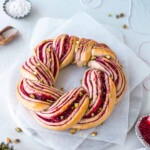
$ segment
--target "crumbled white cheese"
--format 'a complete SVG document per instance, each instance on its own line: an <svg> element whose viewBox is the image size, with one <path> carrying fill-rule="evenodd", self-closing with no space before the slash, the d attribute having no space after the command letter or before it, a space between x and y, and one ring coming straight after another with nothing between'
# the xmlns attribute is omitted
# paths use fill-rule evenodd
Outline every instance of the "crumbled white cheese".
<svg viewBox="0 0 150 150"><path fill-rule="evenodd" d="M23 17L29 13L31 8L31 3L29 1L25 0L9 0L5 5L5 9L10 16L20 18L18 17Z"/></svg>

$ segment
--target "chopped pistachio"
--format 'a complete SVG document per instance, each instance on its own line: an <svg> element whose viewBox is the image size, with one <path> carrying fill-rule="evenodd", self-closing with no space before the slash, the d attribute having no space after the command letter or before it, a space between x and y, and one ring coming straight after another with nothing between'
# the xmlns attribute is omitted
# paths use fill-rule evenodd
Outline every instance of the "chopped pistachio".
<svg viewBox="0 0 150 150"><path fill-rule="evenodd" d="M46 71L49 72L49 70L50 69L46 68Z"/></svg>
<svg viewBox="0 0 150 150"><path fill-rule="evenodd" d="M13 141L8 137L5 139L6 143L11 143Z"/></svg>
<svg viewBox="0 0 150 150"><path fill-rule="evenodd" d="M79 46L79 47L83 47L84 46L81 42Z"/></svg>
<svg viewBox="0 0 150 150"><path fill-rule="evenodd" d="M113 76L111 75L110 76L110 77L113 81Z"/></svg>
<svg viewBox="0 0 150 150"><path fill-rule="evenodd" d="M79 94L80 97L84 95L83 94L81 91Z"/></svg>
<svg viewBox="0 0 150 150"><path fill-rule="evenodd" d="M91 116L94 117L94 113L91 113Z"/></svg>
<svg viewBox="0 0 150 150"><path fill-rule="evenodd" d="M37 72L35 71L32 73L35 75L37 75Z"/></svg>
<svg viewBox="0 0 150 150"><path fill-rule="evenodd" d="M3 144L6 145L4 144L6 143L2 142L0 144L0 149L1 149Z"/></svg>
<svg viewBox="0 0 150 150"><path fill-rule="evenodd" d="M116 17L118 19L121 17L117 14Z"/></svg>
<svg viewBox="0 0 150 150"><path fill-rule="evenodd" d="M54 101L50 100L47 100L47 102L51 102L50 103Z"/></svg>
<svg viewBox="0 0 150 150"><path fill-rule="evenodd" d="M61 91L65 91L64 90L63 86L62 88L60 88Z"/></svg>
<svg viewBox="0 0 150 150"><path fill-rule="evenodd" d="M41 42L43 43L41 44L43 44L48 41L45 40Z"/></svg>
<svg viewBox="0 0 150 150"><path fill-rule="evenodd" d="M1 146L1 149L3 150L7 147L6 146L4 142Z"/></svg>
<svg viewBox="0 0 150 150"><path fill-rule="evenodd" d="M74 107L77 108L79 107L79 104L78 103L74 103Z"/></svg>
<svg viewBox="0 0 150 150"><path fill-rule="evenodd" d="M101 108L99 108L98 111L99 112L103 109Z"/></svg>
<svg viewBox="0 0 150 150"><path fill-rule="evenodd" d="M21 141L18 139L16 139L12 142L15 143L19 143Z"/></svg>
<svg viewBox="0 0 150 150"><path fill-rule="evenodd" d="M46 51L49 52L50 52L50 48L47 48Z"/></svg>
<svg viewBox="0 0 150 150"><path fill-rule="evenodd" d="M79 133L80 136L83 136L83 133Z"/></svg>
<svg viewBox="0 0 150 150"><path fill-rule="evenodd" d="M110 56L108 55L106 55L106 58L110 59Z"/></svg>
<svg viewBox="0 0 150 150"><path fill-rule="evenodd" d="M76 44L79 44L79 41L76 41Z"/></svg>
<svg viewBox="0 0 150 150"><path fill-rule="evenodd" d="M120 17L124 17L126 15L124 13L120 13Z"/></svg>
<svg viewBox="0 0 150 150"><path fill-rule="evenodd" d="M32 66L33 69L36 69L36 66Z"/></svg>
<svg viewBox="0 0 150 150"><path fill-rule="evenodd" d="M22 132L22 129L18 127L17 127L14 129L18 132ZM34 95L33 94L33 96L34 96Z"/></svg>
<svg viewBox="0 0 150 150"><path fill-rule="evenodd" d="M70 40L71 45L73 42L73 40Z"/></svg>
<svg viewBox="0 0 150 150"><path fill-rule="evenodd" d="M112 17L112 14L108 14L108 17Z"/></svg>
<svg viewBox="0 0 150 150"><path fill-rule="evenodd" d="M32 94L28 95L31 96L29 97L34 99L36 97Z"/></svg>
<svg viewBox="0 0 150 150"><path fill-rule="evenodd" d="M40 79L41 84L43 81L43 79Z"/></svg>
<svg viewBox="0 0 150 150"><path fill-rule="evenodd" d="M92 101L92 98L90 96L89 100Z"/></svg>
<svg viewBox="0 0 150 150"><path fill-rule="evenodd" d="M87 45L90 47L92 47L92 44L90 43Z"/></svg>
<svg viewBox="0 0 150 150"><path fill-rule="evenodd" d="M127 29L128 27L125 23L123 26L124 29Z"/></svg>
<svg viewBox="0 0 150 150"><path fill-rule="evenodd" d="M77 53L78 49L77 45L75 48L75 53Z"/></svg>
<svg viewBox="0 0 150 150"><path fill-rule="evenodd" d="M88 108L86 112L87 113L91 110Z"/></svg>
<svg viewBox="0 0 150 150"><path fill-rule="evenodd" d="M92 131L91 136L96 136L97 134L97 132L93 132Z"/></svg>
<svg viewBox="0 0 150 150"><path fill-rule="evenodd" d="M73 127L70 131L71 134L75 134L77 131L78 130L74 128Z"/></svg>
<svg viewBox="0 0 150 150"><path fill-rule="evenodd" d="M82 78L80 81L80 84L82 84Z"/></svg>
<svg viewBox="0 0 150 150"><path fill-rule="evenodd" d="M95 60L97 58L94 56L92 56L91 60Z"/></svg>
<svg viewBox="0 0 150 150"><path fill-rule="evenodd" d="M40 63L38 63L35 65L39 67L40 65Z"/></svg>
<svg viewBox="0 0 150 150"><path fill-rule="evenodd" d="M60 116L61 119L64 119L64 116Z"/></svg>

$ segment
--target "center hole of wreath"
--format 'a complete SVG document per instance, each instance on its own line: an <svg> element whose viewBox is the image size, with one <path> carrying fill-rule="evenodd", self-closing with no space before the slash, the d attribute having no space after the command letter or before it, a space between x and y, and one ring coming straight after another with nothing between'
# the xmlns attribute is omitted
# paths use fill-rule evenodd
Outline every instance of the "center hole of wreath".
<svg viewBox="0 0 150 150"><path fill-rule="evenodd" d="M55 87L59 89L62 88L64 88L65 91L68 91L77 87L81 86L81 79L83 79L84 72L89 68L85 67L78 67L75 65L70 65L62 69L59 73L58 78L56 82Z"/></svg>

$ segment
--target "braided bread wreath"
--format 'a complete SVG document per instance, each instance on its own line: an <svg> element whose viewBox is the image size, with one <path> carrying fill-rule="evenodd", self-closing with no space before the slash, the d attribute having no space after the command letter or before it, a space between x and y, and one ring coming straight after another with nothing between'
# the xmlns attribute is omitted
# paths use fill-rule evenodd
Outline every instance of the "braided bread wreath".
<svg viewBox="0 0 150 150"><path fill-rule="evenodd" d="M126 78L121 66L118 61L116 54L107 46L105 44L99 43L91 39L79 38L75 36L68 36L67 33L59 36L53 40L48 40L44 41L37 46L34 50L34 56L31 56L24 64L21 68L21 73L23 77L17 86L16 93L17 97L23 105L31 111L34 117L40 125L46 128L54 130L66 130L70 128L82 129L86 129L95 127L101 124L109 117L113 110L115 105L121 100L124 95L126 91L127 83ZM82 82L82 86L76 88L72 90L65 93L61 90L55 88L54 86L58 76L59 70L72 63L72 62L80 67L85 66L89 66L90 68L84 74Z"/></svg>

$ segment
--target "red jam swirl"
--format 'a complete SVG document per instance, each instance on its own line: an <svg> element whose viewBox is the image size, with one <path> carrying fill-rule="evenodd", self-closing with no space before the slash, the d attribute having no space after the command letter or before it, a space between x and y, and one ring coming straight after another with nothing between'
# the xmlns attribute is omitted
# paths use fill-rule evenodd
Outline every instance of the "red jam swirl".
<svg viewBox="0 0 150 150"><path fill-rule="evenodd" d="M117 66L113 63L112 62L103 60L103 58L101 57L97 58L96 61L97 61L103 65L105 66L109 65L115 72L117 76L117 80L116 78L115 80L113 76L113 81L115 82L116 88L119 83L119 81L120 81L123 87L120 87L120 89L117 89L117 98L122 94L125 88L125 82L124 84L125 80L125 75L124 77L123 72L120 72L121 78L120 80L119 76L119 72L120 68L117 69ZM106 70L111 73L113 71L109 70L109 69L110 68L105 67Z"/></svg>
<svg viewBox="0 0 150 150"><path fill-rule="evenodd" d="M93 109L91 113L87 116L83 117L86 118L91 118L91 114L94 113L95 116L101 112L99 110L101 107L102 109L105 102L107 92L106 87L106 85L105 84L101 84L101 92L100 97L96 106L94 106L96 107L91 109ZM105 76L103 72L101 72L100 77L101 83L105 83Z"/></svg>
<svg viewBox="0 0 150 150"><path fill-rule="evenodd" d="M150 145L150 122L148 121L150 116L148 117L149 116L142 118L142 119L138 127L139 130L144 140Z"/></svg>
<svg viewBox="0 0 150 150"><path fill-rule="evenodd" d="M68 51L70 47L70 40L71 38L69 36L64 39L63 49L63 53L61 57L61 61L65 59L65 58L68 53Z"/></svg>
<svg viewBox="0 0 150 150"><path fill-rule="evenodd" d="M76 108L74 106L75 103L79 103L82 98L81 96L78 96L76 100L63 112L61 113L63 114L59 114L59 115L49 119L47 118L45 118L37 114L36 115L40 118L47 122L57 123L65 120L71 115ZM63 116L63 119L60 117ZM80 105L79 108L76 109L80 109Z"/></svg>
<svg viewBox="0 0 150 150"><path fill-rule="evenodd" d="M42 43L44 44L40 45L39 50L39 59L43 62L44 59L43 54L43 48L45 45L46 44L50 42L45 42L47 43ZM52 41L51 43L47 45L47 48L51 46L52 45Z"/></svg>
<svg viewBox="0 0 150 150"><path fill-rule="evenodd" d="M30 97L31 94L34 95L34 99L45 101L49 100L54 101L56 101L54 98L47 94L47 95L33 92L32 90L31 93L28 93L25 89L22 81L20 84L20 89L23 94L29 97Z"/></svg>

